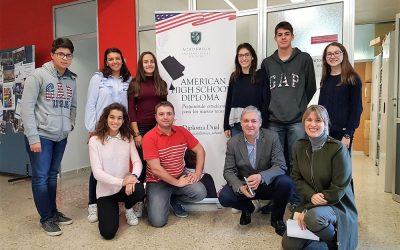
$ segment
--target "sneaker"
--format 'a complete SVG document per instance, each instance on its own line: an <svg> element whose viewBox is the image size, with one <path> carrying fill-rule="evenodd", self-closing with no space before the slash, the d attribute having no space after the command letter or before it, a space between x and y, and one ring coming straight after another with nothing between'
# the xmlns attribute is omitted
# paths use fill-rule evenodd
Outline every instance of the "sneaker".
<svg viewBox="0 0 400 250"><path fill-rule="evenodd" d="M184 218L188 217L188 213L184 207L180 203L176 202L171 202L171 206L173 210L174 213L177 217Z"/></svg>
<svg viewBox="0 0 400 250"><path fill-rule="evenodd" d="M129 208L131 209L125 209L125 213L127 221L127 222L129 225L134 226L138 224L138 222L139 222L137 217L134 212L133 208Z"/></svg>
<svg viewBox="0 0 400 250"><path fill-rule="evenodd" d="M59 226L51 220L49 220L41 224L42 229L49 235L52 236L57 236L62 234L62 232Z"/></svg>
<svg viewBox="0 0 400 250"><path fill-rule="evenodd" d="M232 214L236 214L241 212L242 211L234 208L231 209Z"/></svg>
<svg viewBox="0 0 400 250"><path fill-rule="evenodd" d="M133 206L133 210L137 218L138 216L138 218L142 217L144 208L144 203L142 202L138 202Z"/></svg>
<svg viewBox="0 0 400 250"><path fill-rule="evenodd" d="M58 213L57 211L53 217L53 222L56 223L63 225L68 225L73 223L73 220L70 218L66 217L63 213L59 212Z"/></svg>
<svg viewBox="0 0 400 250"><path fill-rule="evenodd" d="M93 223L98 221L97 206L97 204L90 204L88 207L88 217L87 217L89 222Z"/></svg>

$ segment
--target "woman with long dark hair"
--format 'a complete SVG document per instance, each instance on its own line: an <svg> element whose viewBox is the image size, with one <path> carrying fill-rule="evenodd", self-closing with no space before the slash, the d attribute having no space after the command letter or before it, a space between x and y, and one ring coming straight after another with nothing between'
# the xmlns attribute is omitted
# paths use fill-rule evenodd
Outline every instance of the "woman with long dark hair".
<svg viewBox="0 0 400 250"><path fill-rule="evenodd" d="M166 82L161 77L159 73L156 57L152 52L147 51L140 54L138 61L136 74L129 85L128 94L128 108L131 128L134 133L134 140L141 159L142 159L143 169L141 176L139 176L139 181L145 182L147 162L143 160L143 154L141 146L143 136L156 125L155 114L155 107L158 103L167 99L168 90ZM143 209L143 201L134 208L137 216L141 218Z"/></svg>
<svg viewBox="0 0 400 250"><path fill-rule="evenodd" d="M126 108L128 108L127 93L131 76L130 72L126 65L122 52L117 48L109 48L105 50L104 57L104 66L100 71L95 73L91 79L89 84L85 114L85 126L88 132L90 133L94 132L97 123L105 107L114 102L121 103ZM95 222L98 220L97 211L96 188L96 181L92 173L89 180L89 195L88 218L89 222Z"/></svg>
<svg viewBox="0 0 400 250"><path fill-rule="evenodd" d="M248 43L242 43L237 48L235 58L235 70L231 75L229 83L225 108L224 123L224 132L226 137L228 138L241 132L240 120L240 116L244 108L250 105L257 107L263 113L263 120L268 120L265 112L268 107L267 103L269 103L269 88L266 88L265 77L262 71L257 70L257 56L253 47Z"/></svg>
<svg viewBox="0 0 400 250"><path fill-rule="evenodd" d="M130 127L128 114L124 106L118 103L113 103L106 107L100 117L95 130L91 135L89 142L89 152L92 171L97 181L96 193L98 210L99 230L101 235L106 239L113 239L119 227L119 207L118 202L125 202L125 213L128 224L132 226L138 224L138 219L133 210L133 206L144 198L145 194L143 184L138 179L142 170L142 164L135 146L132 136L132 131ZM130 163L132 167L131 173L129 170Z"/></svg>
<svg viewBox="0 0 400 250"><path fill-rule="evenodd" d="M330 136L340 141L351 151L354 132L359 125L360 118L362 111L362 84L360 78L350 63L348 58L348 54L344 46L337 42L332 42L324 49L323 56L323 62L320 94L318 103L326 108L329 114L331 122Z"/></svg>

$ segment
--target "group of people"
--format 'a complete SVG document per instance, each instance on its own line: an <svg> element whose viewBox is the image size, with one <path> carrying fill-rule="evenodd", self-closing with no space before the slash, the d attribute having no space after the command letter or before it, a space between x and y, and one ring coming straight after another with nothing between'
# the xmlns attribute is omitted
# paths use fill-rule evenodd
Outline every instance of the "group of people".
<svg viewBox="0 0 400 250"><path fill-rule="evenodd" d="M261 68L257 70L257 56L251 44L245 43L238 45L235 58L235 69L230 78L224 116L224 133L228 138L223 175L228 183L218 192L221 205L241 210L240 225L248 225L255 209L252 200L272 200L271 224L278 235L283 235L282 245L284 249L354 249L357 244L357 215L352 188L352 177L350 153L354 131L358 126L361 113L361 81L349 62L346 49L339 42L330 43L323 52L323 67L319 104L307 107L316 90L313 62L309 54L292 47L294 37L292 25L284 20L275 27L276 52L262 61ZM108 48L104 55L104 67L92 77L89 84L85 118L85 126L89 133L88 145L92 172L89 181L88 221L93 222L99 221L99 233L106 239L113 239L119 227L119 202L123 201L128 225L137 225L146 201L148 220L153 227L161 227L166 225L171 208L177 217L187 217L188 213L181 204L200 201L206 197L207 191L201 181L205 159L205 150L196 138L183 127L174 125L175 113L173 105L167 101L167 84L160 76L156 59L153 53L145 52L140 55L135 76L131 76L121 51L116 48ZM42 226L46 233L53 236L62 234L59 224L71 224L72 220L57 210L56 200L57 176L69 133L73 130L76 114L76 75L68 69L73 59L74 46L69 39L59 38L53 41L51 56L52 60L36 70L27 78L21 104L27 146L32 168L32 191ZM294 204L293 210L300 213L298 223L302 229L309 229L320 237L320 242L287 237L283 216L289 202ZM189 148L196 156L194 171L185 170L185 153Z"/></svg>

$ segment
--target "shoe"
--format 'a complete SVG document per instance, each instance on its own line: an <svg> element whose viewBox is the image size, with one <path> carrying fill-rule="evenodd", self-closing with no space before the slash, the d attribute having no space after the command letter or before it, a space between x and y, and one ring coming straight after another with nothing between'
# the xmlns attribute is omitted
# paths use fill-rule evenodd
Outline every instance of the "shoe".
<svg viewBox="0 0 400 250"><path fill-rule="evenodd" d="M87 217L89 222L93 223L98 221L97 206L97 204L90 204L88 207L88 217Z"/></svg>
<svg viewBox="0 0 400 250"><path fill-rule="evenodd" d="M283 234L284 234L286 230L286 226L284 222L282 221L284 220L279 220L275 221L271 221L271 226L275 228L275 231L278 235L283 236Z"/></svg>
<svg viewBox="0 0 400 250"><path fill-rule="evenodd" d="M138 218L142 217L144 208L144 203L142 202L138 202L133 206L133 210L135 214Z"/></svg>
<svg viewBox="0 0 400 250"><path fill-rule="evenodd" d="M129 208L131 209L125 209L125 213L127 221L127 222L129 225L134 226L138 224L138 222L139 222L137 217L134 212L133 208Z"/></svg>
<svg viewBox="0 0 400 250"><path fill-rule="evenodd" d="M62 234L62 232L59 226L51 220L49 220L41 224L42 229L49 235L52 236L57 236Z"/></svg>
<svg viewBox="0 0 400 250"><path fill-rule="evenodd" d="M178 202L171 202L171 206L173 210L174 213L177 217L184 218L188 217L188 213L184 207Z"/></svg>
<svg viewBox="0 0 400 250"><path fill-rule="evenodd" d="M241 212L242 211L234 208L231 209L232 211L231 210L232 214L236 214Z"/></svg>
<svg viewBox="0 0 400 250"><path fill-rule="evenodd" d="M73 220L70 218L66 217L63 213L59 212L58 213L57 211L53 217L53 222L56 223L63 225L68 225L73 223Z"/></svg>
<svg viewBox="0 0 400 250"><path fill-rule="evenodd" d="M250 223L251 223L251 212L243 210L241 214L240 221L240 225L246 225Z"/></svg>

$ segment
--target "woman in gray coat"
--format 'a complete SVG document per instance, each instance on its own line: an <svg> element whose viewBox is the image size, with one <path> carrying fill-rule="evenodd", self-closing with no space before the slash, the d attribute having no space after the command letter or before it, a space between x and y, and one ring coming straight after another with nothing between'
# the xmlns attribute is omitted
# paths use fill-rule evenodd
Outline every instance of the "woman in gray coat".
<svg viewBox="0 0 400 250"><path fill-rule="evenodd" d="M290 237L285 234L282 240L283 249L342 249L351 250L356 248L358 240L358 229L357 212L354 197L350 183L352 176L351 158L346 147L340 142L328 136L328 129L329 119L327 111L323 106L317 105L312 105L305 112L302 120L308 138L297 141L294 146L293 153L293 166L292 177L295 183L297 191L304 201L295 209L299 212L298 221L299 226L303 229L308 229L318 236L321 241L314 241Z"/></svg>

